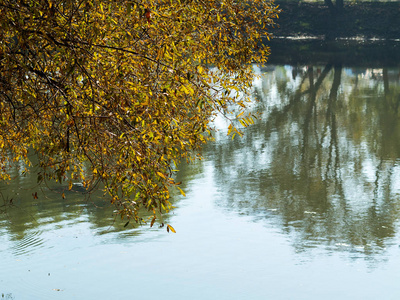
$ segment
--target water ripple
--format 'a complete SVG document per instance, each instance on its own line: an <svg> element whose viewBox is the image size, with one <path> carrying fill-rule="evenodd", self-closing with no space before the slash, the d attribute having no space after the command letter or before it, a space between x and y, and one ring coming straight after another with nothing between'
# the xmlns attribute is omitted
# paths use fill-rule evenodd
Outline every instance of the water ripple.
<svg viewBox="0 0 400 300"><path fill-rule="evenodd" d="M43 237L42 235L42 231L33 231L35 232L30 232L25 235L20 239L16 240L15 241L10 248L11 252L16 256L26 255L44 247L46 241Z"/></svg>

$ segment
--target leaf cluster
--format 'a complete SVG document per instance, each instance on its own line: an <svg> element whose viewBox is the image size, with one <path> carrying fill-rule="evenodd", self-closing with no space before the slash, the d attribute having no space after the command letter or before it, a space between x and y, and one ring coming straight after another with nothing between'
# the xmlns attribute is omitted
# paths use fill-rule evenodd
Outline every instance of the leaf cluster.
<svg viewBox="0 0 400 300"><path fill-rule="evenodd" d="M161 0L157 1L107 0L0 0L0 175L2 179L10 179L9 168L15 161L23 161L29 167L28 153L33 152L39 156L38 183L49 180L68 181L71 189L73 182L81 182L88 190L101 183L123 218L140 221L139 208L143 207L153 213L151 224L172 206L169 200L170 187L179 185L174 180L175 166L183 159L189 161L199 157L200 147L212 136L210 123L215 113L223 113L228 119L230 107L238 107L243 126L251 123L251 117L243 115L247 100L246 95L253 79L250 63L265 63L270 49L261 43L261 38L270 38L269 31L280 11L271 2L261 1ZM230 126L230 133L239 132L235 126Z"/></svg>

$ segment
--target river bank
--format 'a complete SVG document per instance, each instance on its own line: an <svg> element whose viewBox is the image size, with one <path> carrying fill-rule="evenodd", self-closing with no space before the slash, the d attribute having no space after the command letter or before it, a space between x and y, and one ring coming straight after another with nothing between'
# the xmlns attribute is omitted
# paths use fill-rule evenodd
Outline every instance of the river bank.
<svg viewBox="0 0 400 300"><path fill-rule="evenodd" d="M400 39L400 2L371 2L349 3L345 4L342 11L335 14L323 3L311 3L288 1L275 1L282 11L277 21L279 26L271 31L277 37L310 37L326 39L347 38L380 39L386 39L395 40Z"/></svg>
<svg viewBox="0 0 400 300"><path fill-rule="evenodd" d="M267 64L280 65L305 65L311 62L317 65L336 64L352 67L366 67L371 68L394 67L400 67L400 41L382 40L367 41L363 40L333 40L311 39L299 39L275 38L267 43L271 48L271 54Z"/></svg>

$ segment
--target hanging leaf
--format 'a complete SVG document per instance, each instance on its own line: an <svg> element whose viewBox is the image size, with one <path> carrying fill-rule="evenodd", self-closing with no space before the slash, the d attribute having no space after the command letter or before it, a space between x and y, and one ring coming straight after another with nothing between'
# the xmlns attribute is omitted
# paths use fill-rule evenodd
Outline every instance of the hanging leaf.
<svg viewBox="0 0 400 300"><path fill-rule="evenodd" d="M150 227L153 227L154 223L155 223L156 217L153 217L152 221L151 222Z"/></svg>
<svg viewBox="0 0 400 300"><path fill-rule="evenodd" d="M179 187L177 186L178 189L183 196L186 197L186 195L183 190Z"/></svg>
<svg viewBox="0 0 400 300"><path fill-rule="evenodd" d="M166 176L160 172L157 172L158 175L164 179L166 179Z"/></svg>
<svg viewBox="0 0 400 300"><path fill-rule="evenodd" d="M170 232L176 233L175 229L171 226L172 225L167 224L167 232L172 231Z"/></svg>

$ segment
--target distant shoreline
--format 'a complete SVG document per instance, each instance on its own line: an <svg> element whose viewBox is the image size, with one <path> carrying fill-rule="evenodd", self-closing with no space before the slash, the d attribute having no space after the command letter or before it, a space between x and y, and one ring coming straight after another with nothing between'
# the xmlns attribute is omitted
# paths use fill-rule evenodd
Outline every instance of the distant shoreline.
<svg viewBox="0 0 400 300"><path fill-rule="evenodd" d="M332 40L340 38L347 38L372 40L377 39L396 40L400 40L400 2L370 2L348 3L344 5L343 11L334 15L324 3L316 3L285 1L274 1L282 10L277 22L279 26L271 30L274 36L281 38L287 37L298 38L316 38L328 40Z"/></svg>
<svg viewBox="0 0 400 300"><path fill-rule="evenodd" d="M384 40L369 40L345 39L338 39L331 41L316 39L293 39L275 38L266 43L271 47L271 54L268 60L268 64L291 65L306 65L310 64L319 65L329 64L340 65L351 67L366 67L371 68L394 67L400 67L400 41Z"/></svg>

